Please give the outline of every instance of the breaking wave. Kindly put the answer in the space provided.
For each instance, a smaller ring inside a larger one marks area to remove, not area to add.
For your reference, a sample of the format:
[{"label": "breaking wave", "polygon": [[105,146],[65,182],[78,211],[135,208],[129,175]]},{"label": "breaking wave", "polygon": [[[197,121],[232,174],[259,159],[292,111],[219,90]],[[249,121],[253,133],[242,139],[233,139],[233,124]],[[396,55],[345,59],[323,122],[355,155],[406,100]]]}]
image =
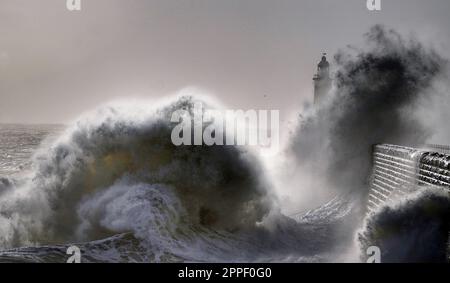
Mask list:
[{"label": "breaking wave", "polygon": [[0,254],[0,261],[53,261],[64,258],[67,244],[77,242],[84,252],[83,261],[261,261],[309,261],[320,260],[317,255],[329,240],[327,235],[318,238],[314,231],[328,228],[302,225],[280,214],[276,199],[271,190],[271,185],[264,176],[264,168],[251,149],[232,146],[174,146],[171,141],[172,125],[169,120],[174,110],[183,109],[191,113],[197,98],[185,95],[163,105],[134,105],[121,104],[105,106],[85,116],[63,134],[52,146],[41,148],[34,158],[31,174],[16,184],[2,178],[2,192],[0,196],[0,248],[5,251]]},{"label": "breaking wave", "polygon": [[[0,225],[2,233],[1,242],[2,248],[38,243],[55,243],[98,239],[132,230],[137,237],[151,237],[152,241],[162,241],[166,234],[187,233],[181,229],[198,225],[231,231],[257,224],[269,212],[271,200],[267,185],[262,180],[257,160],[249,153],[235,147],[213,146],[173,146],[170,137],[171,129],[170,116],[174,110],[183,108],[190,110],[193,106],[193,98],[184,97],[171,104],[156,109],[148,110],[109,106],[105,107],[82,119],[50,148],[44,148],[35,158],[32,174],[26,184],[3,193],[0,199]],[[10,186],[8,180],[2,180],[2,187]]]},{"label": "breaking wave", "polygon": [[376,246],[380,248],[382,262],[449,262],[448,252],[450,231],[450,200],[448,192],[429,189],[417,193],[401,200],[388,204],[369,216],[365,223],[363,230],[359,232],[358,237],[360,247],[363,261],[365,252],[369,246]]}]

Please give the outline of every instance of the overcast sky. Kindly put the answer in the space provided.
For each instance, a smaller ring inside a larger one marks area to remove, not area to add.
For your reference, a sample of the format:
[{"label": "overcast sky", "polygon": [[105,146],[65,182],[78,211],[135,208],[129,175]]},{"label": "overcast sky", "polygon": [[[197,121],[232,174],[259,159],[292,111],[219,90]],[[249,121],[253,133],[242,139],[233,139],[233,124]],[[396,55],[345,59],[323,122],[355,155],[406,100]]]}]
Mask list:
[{"label": "overcast sky", "polygon": [[367,11],[365,0],[109,0],[82,0],[82,12],[70,12],[66,10],[66,0],[0,0],[0,123],[58,123],[71,121],[81,113],[116,98],[135,97],[161,97],[188,86],[195,86],[205,89],[233,108],[280,109],[285,113],[299,108],[304,103],[312,100],[312,75],[323,50],[331,54],[349,44],[360,44],[364,33],[374,24],[380,23],[407,34],[414,33],[449,57],[450,37],[450,0],[382,0],[382,12]]}]

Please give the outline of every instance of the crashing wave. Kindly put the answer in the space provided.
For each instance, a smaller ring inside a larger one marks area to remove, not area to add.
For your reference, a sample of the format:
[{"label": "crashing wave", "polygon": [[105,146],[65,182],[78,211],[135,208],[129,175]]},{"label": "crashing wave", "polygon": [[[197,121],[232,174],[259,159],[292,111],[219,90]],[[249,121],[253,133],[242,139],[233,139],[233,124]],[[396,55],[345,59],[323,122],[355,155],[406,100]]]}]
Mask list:
[{"label": "crashing wave", "polygon": [[[272,199],[267,184],[263,179],[256,158],[247,151],[236,147],[212,146],[173,146],[170,137],[171,130],[170,115],[176,109],[192,109],[195,98],[183,97],[168,105],[145,108],[128,108],[122,105],[105,107],[80,120],[49,148],[44,148],[35,157],[32,173],[23,185],[3,193],[0,197],[0,247],[5,248],[34,244],[45,244],[98,239],[126,231],[132,231],[141,237],[146,237],[161,226],[166,227],[164,232],[169,234],[169,225],[180,227],[179,222],[233,231],[256,224],[268,213]],[[173,228],[170,233],[182,233]],[[128,223],[134,223],[133,228]]]},{"label": "crashing wave", "polygon": [[449,260],[447,252],[449,246],[450,220],[450,198],[447,191],[442,190],[438,190],[430,188],[396,201],[387,204],[375,212],[371,213],[366,220],[363,230],[358,235],[359,244],[362,254],[361,259],[365,262],[365,254],[368,247],[372,246],[376,246],[380,248],[382,262],[445,262]]}]

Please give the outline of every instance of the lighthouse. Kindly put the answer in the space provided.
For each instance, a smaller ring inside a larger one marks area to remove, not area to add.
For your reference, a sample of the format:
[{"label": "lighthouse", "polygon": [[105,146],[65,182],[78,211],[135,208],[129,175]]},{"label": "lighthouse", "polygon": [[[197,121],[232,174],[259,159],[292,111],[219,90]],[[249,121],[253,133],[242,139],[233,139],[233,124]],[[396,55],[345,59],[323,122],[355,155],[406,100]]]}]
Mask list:
[{"label": "lighthouse", "polygon": [[313,78],[314,84],[314,104],[318,104],[322,101],[323,101],[329,92],[331,88],[332,81],[330,77],[330,74],[329,69],[330,65],[326,57],[326,53],[323,53],[323,55],[320,62],[318,63],[317,68],[317,72],[314,76]]}]

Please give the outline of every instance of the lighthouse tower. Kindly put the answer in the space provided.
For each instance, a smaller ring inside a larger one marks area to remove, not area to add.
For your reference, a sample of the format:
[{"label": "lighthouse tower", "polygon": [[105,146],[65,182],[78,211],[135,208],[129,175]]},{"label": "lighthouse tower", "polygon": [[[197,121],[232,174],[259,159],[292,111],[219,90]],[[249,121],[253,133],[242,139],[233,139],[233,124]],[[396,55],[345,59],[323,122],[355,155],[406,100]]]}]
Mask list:
[{"label": "lighthouse tower", "polygon": [[321,60],[318,64],[317,68],[317,72],[314,76],[313,78],[314,84],[314,104],[319,104],[326,97],[329,92],[331,88],[332,81],[330,77],[329,66],[330,68],[329,62],[328,62],[326,57],[326,53],[323,53]]}]

